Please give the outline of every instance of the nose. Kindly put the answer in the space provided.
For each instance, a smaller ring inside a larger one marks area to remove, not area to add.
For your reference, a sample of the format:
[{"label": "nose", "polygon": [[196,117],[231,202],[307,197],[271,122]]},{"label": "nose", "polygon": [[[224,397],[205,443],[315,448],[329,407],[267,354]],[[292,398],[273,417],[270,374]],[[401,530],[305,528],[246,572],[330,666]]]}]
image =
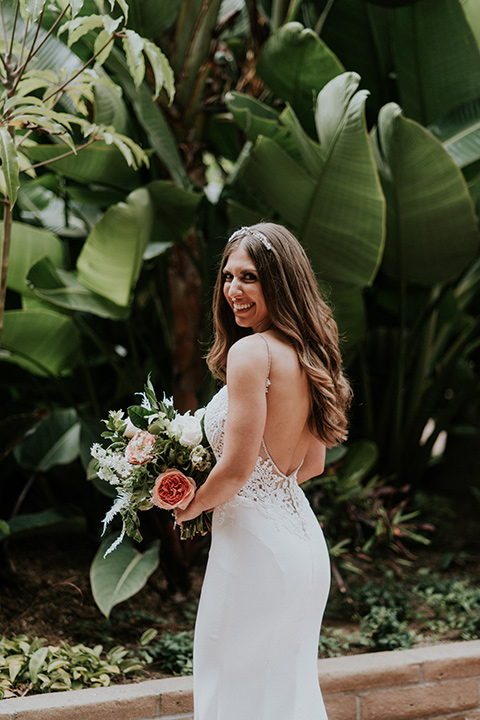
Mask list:
[{"label": "nose", "polygon": [[234,298],[239,295],[240,291],[239,289],[240,283],[239,279],[235,278],[233,278],[229,285],[228,293],[230,298]]}]

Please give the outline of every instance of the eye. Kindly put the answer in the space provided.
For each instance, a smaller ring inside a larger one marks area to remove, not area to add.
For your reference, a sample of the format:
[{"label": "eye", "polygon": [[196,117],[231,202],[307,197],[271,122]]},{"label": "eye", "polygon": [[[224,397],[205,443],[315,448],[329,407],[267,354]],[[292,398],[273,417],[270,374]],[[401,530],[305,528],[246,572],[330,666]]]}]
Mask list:
[{"label": "eye", "polygon": [[233,278],[234,277],[230,274],[232,273],[224,272],[222,274],[222,279],[224,283],[227,282],[231,282]]},{"label": "eye", "polygon": [[254,273],[246,272],[248,273],[244,273],[243,276],[244,280],[248,282],[254,282],[258,279],[256,275]]}]

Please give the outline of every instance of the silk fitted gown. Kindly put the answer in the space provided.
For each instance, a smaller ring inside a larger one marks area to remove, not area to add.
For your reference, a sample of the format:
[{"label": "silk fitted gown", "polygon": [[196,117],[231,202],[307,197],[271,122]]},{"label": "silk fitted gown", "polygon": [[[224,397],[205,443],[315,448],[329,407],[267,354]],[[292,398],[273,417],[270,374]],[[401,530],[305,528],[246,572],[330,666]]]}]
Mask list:
[{"label": "silk fitted gown", "polygon": [[[234,497],[214,510],[211,546],[196,621],[194,651],[194,720],[327,720],[318,680],[317,661],[319,632],[330,584],[330,565],[324,537],[318,522],[297,480],[298,469],[287,477],[279,471],[264,445],[266,459],[258,458],[254,471],[245,485]],[[217,458],[221,457],[229,393],[225,385],[209,404],[205,416],[206,434]]]}]

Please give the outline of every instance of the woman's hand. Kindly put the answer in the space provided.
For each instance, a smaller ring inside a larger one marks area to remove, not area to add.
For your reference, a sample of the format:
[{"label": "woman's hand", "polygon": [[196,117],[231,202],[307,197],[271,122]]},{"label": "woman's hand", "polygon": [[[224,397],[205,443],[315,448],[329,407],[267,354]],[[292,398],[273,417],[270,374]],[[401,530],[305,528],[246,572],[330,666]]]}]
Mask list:
[{"label": "woman's hand", "polygon": [[174,512],[175,520],[177,525],[181,526],[183,522],[191,520],[195,518],[201,514],[204,509],[198,501],[197,502],[195,496],[187,507],[187,508],[183,510],[176,508]]}]

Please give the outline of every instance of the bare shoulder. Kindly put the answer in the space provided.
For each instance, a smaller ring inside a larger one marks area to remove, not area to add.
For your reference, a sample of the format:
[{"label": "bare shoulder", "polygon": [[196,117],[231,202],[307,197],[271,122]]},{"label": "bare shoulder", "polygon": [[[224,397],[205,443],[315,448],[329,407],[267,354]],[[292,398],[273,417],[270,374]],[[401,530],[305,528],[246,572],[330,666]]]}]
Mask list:
[{"label": "bare shoulder", "polygon": [[227,358],[227,381],[241,377],[250,379],[259,378],[264,378],[266,374],[268,365],[268,351],[264,340],[256,334],[239,339],[230,349]]}]

